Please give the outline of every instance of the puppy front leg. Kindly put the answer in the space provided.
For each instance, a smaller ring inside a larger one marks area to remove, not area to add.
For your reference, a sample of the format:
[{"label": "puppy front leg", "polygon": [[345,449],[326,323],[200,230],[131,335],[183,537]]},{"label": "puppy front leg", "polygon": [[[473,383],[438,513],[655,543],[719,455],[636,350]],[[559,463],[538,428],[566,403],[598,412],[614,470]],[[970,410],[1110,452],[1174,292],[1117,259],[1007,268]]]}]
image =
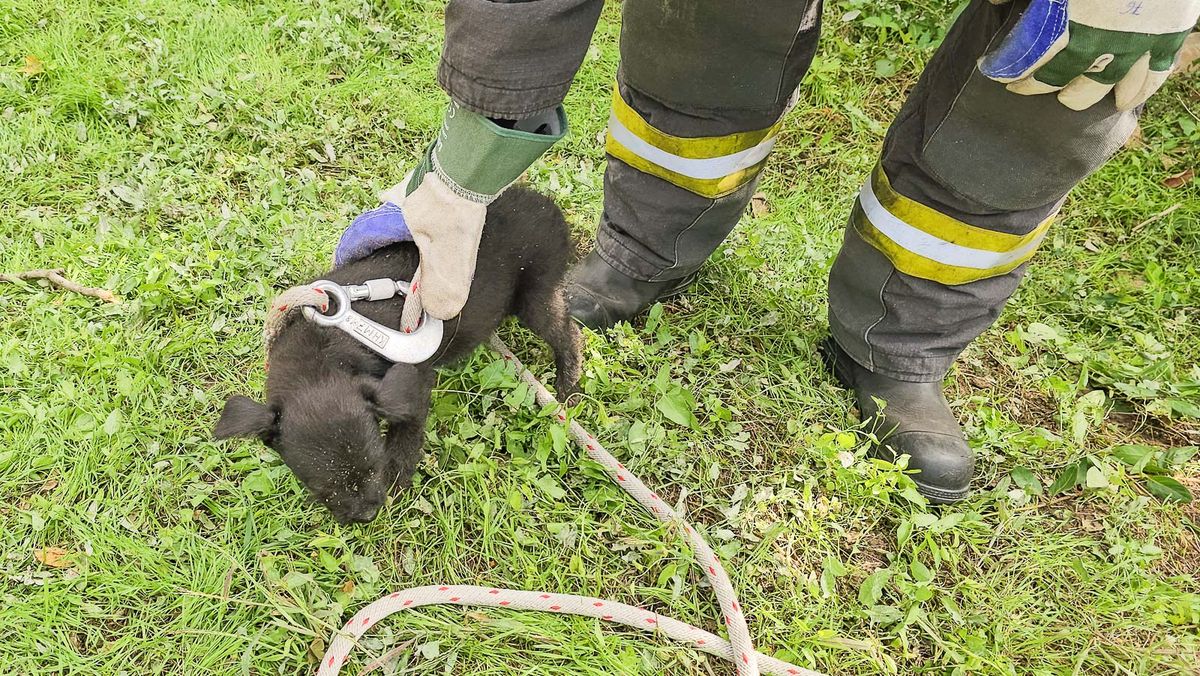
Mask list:
[{"label": "puppy front leg", "polygon": [[410,485],[412,476],[423,455],[422,451],[426,421],[431,404],[431,393],[436,380],[436,373],[433,369],[406,364],[394,364],[375,387],[371,395],[377,414],[388,422],[388,430],[385,440],[390,470],[396,483],[402,487]]},{"label": "puppy front leg", "polygon": [[388,430],[385,442],[389,460],[389,467],[395,486],[402,489],[410,487],[416,468],[424,457],[423,444],[425,433],[425,420],[423,416],[420,421],[413,421],[412,423],[392,424]]},{"label": "puppy front leg", "polygon": [[568,314],[563,287],[557,286],[545,292],[540,289],[523,294],[516,314],[522,323],[549,344],[555,354],[556,370],[555,390],[558,400],[564,402],[577,391],[582,367],[582,335],[578,326]]}]

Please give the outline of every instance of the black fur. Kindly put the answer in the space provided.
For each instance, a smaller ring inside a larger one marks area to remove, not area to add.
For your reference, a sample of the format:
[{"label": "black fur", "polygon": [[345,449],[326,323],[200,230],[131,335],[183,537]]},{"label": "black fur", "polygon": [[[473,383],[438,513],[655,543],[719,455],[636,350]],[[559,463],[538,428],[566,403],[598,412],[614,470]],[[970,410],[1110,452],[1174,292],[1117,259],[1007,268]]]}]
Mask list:
[{"label": "black fur", "polygon": [[[213,433],[216,438],[257,437],[276,450],[304,485],[342,522],[373,520],[393,483],[408,485],[419,461],[432,389],[436,381],[435,368],[463,358],[488,339],[506,316],[514,315],[549,344],[555,353],[557,393],[564,399],[577,388],[581,362],[579,329],[567,314],[562,284],[573,248],[562,212],[549,198],[524,188],[511,188],[489,207],[470,295],[459,317],[445,323],[442,345],[434,359],[421,365],[392,364],[337,329],[320,327],[294,313],[277,338],[270,353],[266,405],[241,396],[230,397]],[[419,253],[411,242],[381,249],[366,258],[334,270],[321,277],[344,285],[376,278],[412,279]],[[356,302],[354,310],[388,327],[398,327],[404,299],[400,295],[388,301]],[[380,422],[386,420],[386,433],[381,433]]]}]

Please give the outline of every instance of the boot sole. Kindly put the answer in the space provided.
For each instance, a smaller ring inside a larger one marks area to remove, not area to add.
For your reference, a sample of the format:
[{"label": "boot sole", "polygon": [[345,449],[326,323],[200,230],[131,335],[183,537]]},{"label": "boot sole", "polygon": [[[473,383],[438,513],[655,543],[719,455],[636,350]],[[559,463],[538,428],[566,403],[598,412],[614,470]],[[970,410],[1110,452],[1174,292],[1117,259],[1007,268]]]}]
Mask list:
[{"label": "boot sole", "polygon": [[910,475],[914,482],[919,493],[931,502],[937,504],[954,504],[968,497],[970,493],[970,487],[962,489],[954,490],[950,490],[929,485],[916,480],[914,476]]}]

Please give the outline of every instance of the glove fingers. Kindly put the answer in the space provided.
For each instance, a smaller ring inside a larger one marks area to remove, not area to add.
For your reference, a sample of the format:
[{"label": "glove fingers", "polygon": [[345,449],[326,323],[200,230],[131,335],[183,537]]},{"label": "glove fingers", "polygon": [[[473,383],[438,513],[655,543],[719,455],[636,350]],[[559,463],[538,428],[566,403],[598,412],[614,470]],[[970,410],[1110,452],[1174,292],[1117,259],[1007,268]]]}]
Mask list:
[{"label": "glove fingers", "polygon": [[1082,111],[1102,100],[1112,90],[1113,85],[1099,82],[1085,75],[1080,75],[1067,84],[1058,94],[1058,100],[1067,107],[1077,111]]},{"label": "glove fingers", "polygon": [[458,315],[467,299],[475,270],[479,244],[487,208],[485,204],[464,199],[453,192],[436,173],[427,174],[420,186],[407,197],[404,208],[406,217],[421,255],[419,293],[425,312],[436,318],[446,320]]},{"label": "glove fingers", "polygon": [[1170,71],[1162,72],[1155,72],[1150,70],[1150,63],[1151,55],[1147,53],[1136,61],[1129,71],[1115,86],[1116,106],[1118,110],[1129,110],[1139,105],[1149,98],[1165,81]]},{"label": "glove fingers", "polygon": [[1022,95],[1036,95],[1049,93],[1059,91],[1063,87],[1047,84],[1042,82],[1033,77],[1027,77],[1027,78],[1009,83],[1006,87],[1011,92]]},{"label": "glove fingers", "polygon": [[476,264],[478,243],[473,246],[470,242],[460,241],[448,251],[435,250],[422,254],[422,276],[419,291],[424,311],[434,317],[441,319],[449,319],[458,315],[467,301]]}]

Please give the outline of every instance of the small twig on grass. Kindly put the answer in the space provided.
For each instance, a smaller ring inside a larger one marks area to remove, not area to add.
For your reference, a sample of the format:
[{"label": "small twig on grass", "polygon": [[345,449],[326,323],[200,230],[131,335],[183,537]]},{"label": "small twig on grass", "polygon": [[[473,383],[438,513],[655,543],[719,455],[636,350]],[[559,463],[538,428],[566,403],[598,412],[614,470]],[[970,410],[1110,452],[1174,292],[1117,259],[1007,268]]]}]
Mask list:
[{"label": "small twig on grass", "polygon": [[415,639],[411,639],[405,643],[394,647],[380,657],[367,664],[358,674],[358,676],[365,676],[373,671],[382,667],[397,656],[409,648],[415,643]]},{"label": "small twig on grass", "polygon": [[94,297],[110,303],[118,304],[122,301],[111,291],[105,289],[83,286],[63,277],[64,269],[37,269],[15,273],[0,273],[0,281],[14,283],[20,280],[45,279],[53,285],[78,294]]},{"label": "small twig on grass", "polygon": [[1034,503],[1015,508],[1014,511],[1027,511],[1035,509],[1044,509],[1052,507],[1066,501],[1080,497],[1077,493],[1071,493],[1062,495],[1044,502]]},{"label": "small twig on grass", "polygon": [[1130,230],[1126,237],[1132,236],[1146,226],[1170,214],[1182,206],[1182,203],[1177,203],[1146,220],[1140,223]]}]

